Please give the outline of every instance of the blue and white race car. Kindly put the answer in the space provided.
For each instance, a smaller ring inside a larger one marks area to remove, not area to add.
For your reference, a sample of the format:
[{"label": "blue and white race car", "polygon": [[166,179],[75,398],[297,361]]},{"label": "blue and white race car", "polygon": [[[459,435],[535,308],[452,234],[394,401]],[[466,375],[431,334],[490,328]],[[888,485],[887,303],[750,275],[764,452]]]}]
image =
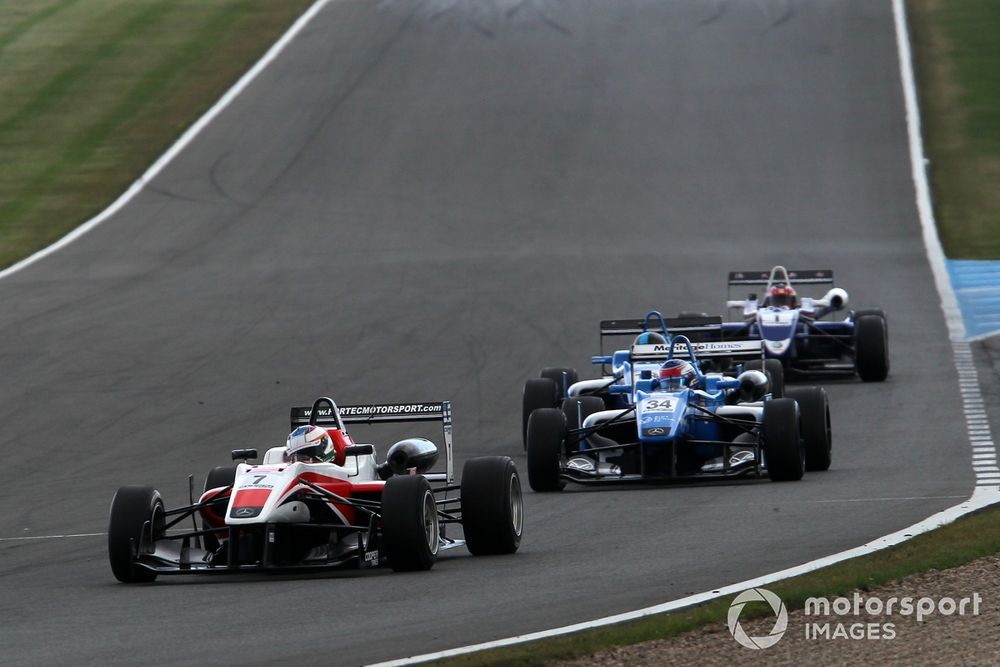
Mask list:
[{"label": "blue and white race car", "polygon": [[[730,272],[728,282],[730,293],[734,287],[764,285],[763,296],[752,292],[745,299],[727,300],[727,307],[740,310],[740,319],[723,324],[723,339],[728,340],[762,340],[767,358],[779,360],[790,376],[858,375],[863,381],[884,381],[889,372],[888,331],[886,316],[881,309],[851,310],[840,320],[834,314],[847,308],[848,296],[846,291],[834,286],[833,272],[828,270],[810,270],[788,271],[782,266],[776,266],[770,271],[752,271]],[[800,295],[797,290],[818,285],[831,287],[822,296],[812,297]]]},{"label": "blue and white race car", "polygon": [[[829,408],[825,391],[818,387],[799,387],[794,398],[772,398],[769,376],[760,370],[744,370],[735,377],[718,372],[703,373],[698,355],[713,357],[760,352],[761,341],[737,341],[738,345],[709,342],[697,343],[680,334],[660,343],[645,333],[630,348],[596,360],[612,365],[613,375],[594,396],[595,381],[587,380],[570,385],[560,407],[545,407],[533,410],[528,419],[526,438],[529,484],[536,491],[557,491],[568,481],[583,483],[612,483],[690,479],[714,479],[766,475],[775,481],[801,479],[805,470],[827,470],[831,460]],[[611,397],[618,405],[610,407],[602,396]]]},{"label": "blue and white race car", "polygon": [[[683,335],[694,344],[695,351],[699,356],[700,369],[705,372],[730,372],[734,374],[746,370],[763,370],[770,381],[770,392],[773,398],[782,398],[785,392],[781,361],[763,358],[760,342],[724,341],[722,317],[694,313],[682,314],[676,318],[666,319],[655,309],[641,318],[621,318],[600,321],[600,354],[592,357],[591,362],[601,368],[601,377],[580,381],[576,368],[550,367],[542,369],[539,376],[526,381],[522,399],[522,437],[526,448],[527,421],[535,409],[559,407],[564,399],[570,397],[569,388],[575,385],[576,392],[601,398],[607,407],[626,407],[630,405],[631,394],[621,390],[620,385],[631,385],[634,379],[629,360],[630,349],[621,349],[607,356],[604,351],[609,345],[620,344],[623,337],[631,343],[665,343],[674,335]],[[612,394],[611,386],[617,387]]]}]

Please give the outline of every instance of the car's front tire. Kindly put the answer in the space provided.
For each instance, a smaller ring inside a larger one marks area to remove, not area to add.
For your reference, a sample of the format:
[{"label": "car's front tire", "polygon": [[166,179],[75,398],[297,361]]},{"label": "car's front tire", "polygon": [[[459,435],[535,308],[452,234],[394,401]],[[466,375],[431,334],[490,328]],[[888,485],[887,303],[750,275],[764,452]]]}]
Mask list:
[{"label": "car's front tire", "polygon": [[[212,489],[223,487],[233,487],[238,466],[232,465],[218,466],[210,470],[206,478],[203,491],[208,491]],[[215,553],[220,545],[220,541],[216,533],[206,533],[203,537],[206,552]],[[223,517],[227,508],[225,504],[219,503],[208,508]],[[203,529],[207,530],[212,527],[203,518]]]},{"label": "car's front tire", "polygon": [[461,482],[462,525],[467,547],[473,555],[511,554],[517,551],[521,541],[523,526],[523,501],[519,476],[513,461],[508,456],[489,456],[470,459],[464,464]]},{"label": "car's front tire", "polygon": [[832,461],[832,436],[828,397],[826,391],[821,387],[809,386],[811,387],[790,387],[786,396],[795,400],[799,407],[801,434],[805,451],[806,471],[824,471],[829,469]]},{"label": "car's front tire", "polygon": [[[163,502],[158,491],[150,487],[136,486],[126,486],[118,489],[112,501],[110,511],[108,533],[108,546],[110,565],[115,578],[124,583],[142,583],[155,581],[157,573],[135,564],[136,550],[146,546],[150,538],[154,540],[163,534],[164,516]],[[150,528],[145,528],[148,521]]]},{"label": "car's front tire", "polygon": [[430,569],[436,560],[439,548],[439,524],[436,503],[430,484],[422,475],[403,475],[389,478],[383,488],[381,513],[382,545],[393,571],[413,571]]},{"label": "car's front tire", "polygon": [[855,368],[858,375],[864,382],[876,382],[885,380],[889,372],[888,339],[887,321],[884,317],[874,313],[857,316],[854,322]]},{"label": "car's front tire", "polygon": [[804,473],[804,454],[800,437],[798,404],[792,398],[771,399],[764,403],[763,428],[764,446],[768,475],[772,481],[792,481],[801,479]]}]

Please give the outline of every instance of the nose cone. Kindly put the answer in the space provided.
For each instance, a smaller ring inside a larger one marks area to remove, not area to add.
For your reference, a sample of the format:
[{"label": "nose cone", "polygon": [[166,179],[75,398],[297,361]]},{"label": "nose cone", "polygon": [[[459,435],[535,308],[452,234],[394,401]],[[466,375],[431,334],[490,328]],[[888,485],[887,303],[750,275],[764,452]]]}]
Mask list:
[{"label": "nose cone", "polygon": [[774,356],[779,356],[785,354],[790,347],[791,339],[776,340],[765,340],[764,342],[766,351]]}]

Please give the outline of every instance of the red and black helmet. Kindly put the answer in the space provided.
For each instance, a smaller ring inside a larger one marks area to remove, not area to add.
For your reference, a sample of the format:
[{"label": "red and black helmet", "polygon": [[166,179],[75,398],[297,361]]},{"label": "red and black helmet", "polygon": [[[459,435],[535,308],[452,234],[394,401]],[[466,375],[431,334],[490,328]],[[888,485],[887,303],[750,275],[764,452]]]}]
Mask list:
[{"label": "red and black helmet", "polygon": [[768,305],[776,307],[780,307],[795,308],[797,304],[797,300],[796,291],[789,285],[780,284],[771,288],[768,295]]},{"label": "red and black helmet", "polygon": [[659,373],[660,387],[679,389],[683,386],[689,387],[693,387],[697,380],[697,373],[694,367],[690,362],[680,359],[668,359],[661,367]]}]

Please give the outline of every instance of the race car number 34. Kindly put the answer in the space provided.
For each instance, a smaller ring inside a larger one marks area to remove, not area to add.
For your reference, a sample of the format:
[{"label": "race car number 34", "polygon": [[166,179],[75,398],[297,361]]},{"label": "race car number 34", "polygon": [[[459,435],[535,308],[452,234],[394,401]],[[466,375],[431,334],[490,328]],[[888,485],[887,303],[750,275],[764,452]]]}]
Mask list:
[{"label": "race car number 34", "polygon": [[674,404],[672,399],[650,399],[643,404],[644,411],[672,411],[674,408]]}]

